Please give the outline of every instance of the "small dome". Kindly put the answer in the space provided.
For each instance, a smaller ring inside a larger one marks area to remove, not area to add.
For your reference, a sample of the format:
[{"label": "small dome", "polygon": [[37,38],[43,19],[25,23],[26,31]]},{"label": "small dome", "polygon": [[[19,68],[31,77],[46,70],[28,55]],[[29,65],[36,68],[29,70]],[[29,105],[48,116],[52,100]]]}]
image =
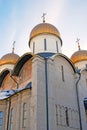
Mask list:
[{"label": "small dome", "polygon": [[0,65],[9,64],[15,64],[17,61],[19,57],[17,54],[11,53],[9,53],[5,55],[0,59]]},{"label": "small dome", "polygon": [[29,43],[30,44],[31,39],[41,34],[51,34],[57,36],[59,38],[60,38],[62,44],[62,42],[61,37],[59,32],[56,27],[48,23],[42,23],[40,24],[39,24],[33,28],[30,34],[30,38]]},{"label": "small dome", "polygon": [[72,58],[70,58],[73,63],[75,63],[81,61],[87,60],[87,51],[85,50],[80,50],[76,52],[70,57]]}]

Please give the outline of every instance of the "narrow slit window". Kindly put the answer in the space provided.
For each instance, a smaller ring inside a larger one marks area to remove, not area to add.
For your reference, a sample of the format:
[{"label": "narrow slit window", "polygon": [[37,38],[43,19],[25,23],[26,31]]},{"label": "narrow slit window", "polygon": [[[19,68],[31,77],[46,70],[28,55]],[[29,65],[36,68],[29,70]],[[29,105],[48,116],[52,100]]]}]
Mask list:
[{"label": "narrow slit window", "polygon": [[35,42],[33,42],[33,53],[35,53]]},{"label": "narrow slit window", "polygon": [[62,80],[63,82],[64,80],[64,69],[62,64],[61,68]]},{"label": "narrow slit window", "polygon": [[87,64],[85,65],[86,67],[87,70]]},{"label": "narrow slit window", "polygon": [[45,40],[44,38],[44,50],[47,50],[46,38]]},{"label": "narrow slit window", "polygon": [[0,130],[2,130],[2,126],[3,116],[3,112],[0,111]]},{"label": "narrow slit window", "polygon": [[86,88],[87,86],[87,78],[86,80]]},{"label": "narrow slit window", "polygon": [[11,111],[11,115],[10,122],[10,130],[13,130],[13,126],[14,116],[14,111],[12,107]]},{"label": "narrow slit window", "polygon": [[87,111],[85,111],[86,117],[86,123],[87,121]]},{"label": "narrow slit window", "polygon": [[68,110],[67,106],[65,111],[66,119],[66,125],[69,126],[69,121],[68,114]]},{"label": "narrow slit window", "polygon": [[58,54],[58,42],[56,40],[56,48]]},{"label": "narrow slit window", "polygon": [[86,122],[87,120],[87,98],[85,98],[84,101],[84,105],[86,117]]},{"label": "narrow slit window", "polygon": [[26,125],[27,117],[26,119],[27,113],[27,106],[25,102],[23,105],[23,127],[26,127]]},{"label": "narrow slit window", "polygon": [[58,126],[58,109],[57,105],[55,105],[56,109],[56,123]]}]

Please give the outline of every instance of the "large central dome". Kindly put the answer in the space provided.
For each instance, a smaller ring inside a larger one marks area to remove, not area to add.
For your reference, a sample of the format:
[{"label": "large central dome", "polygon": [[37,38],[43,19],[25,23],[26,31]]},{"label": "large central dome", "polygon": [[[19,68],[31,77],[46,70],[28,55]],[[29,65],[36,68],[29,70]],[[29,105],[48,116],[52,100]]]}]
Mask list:
[{"label": "large central dome", "polygon": [[46,24],[43,20],[43,23],[41,23],[35,26],[32,30],[30,34],[29,42],[29,46],[32,53],[36,54],[45,53],[45,54],[48,53],[53,53],[51,54],[57,53],[61,53],[62,40],[61,39],[60,33],[54,25],[47,23]]},{"label": "large central dome", "polygon": [[[39,24],[33,28],[30,34],[30,38],[29,43],[30,44],[31,39],[41,34],[51,34],[57,36],[60,40],[61,38],[60,34],[56,27],[48,23],[42,23],[40,24]],[[61,42],[62,42],[62,41],[61,40]]]}]

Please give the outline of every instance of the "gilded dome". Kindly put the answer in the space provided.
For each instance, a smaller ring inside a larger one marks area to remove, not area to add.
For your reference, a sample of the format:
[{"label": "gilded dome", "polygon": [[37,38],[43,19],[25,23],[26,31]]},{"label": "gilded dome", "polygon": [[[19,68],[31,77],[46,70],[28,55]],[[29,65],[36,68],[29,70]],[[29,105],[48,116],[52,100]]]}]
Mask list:
[{"label": "gilded dome", "polygon": [[81,61],[87,60],[87,51],[85,50],[80,50],[76,52],[70,57],[72,58],[70,58],[73,63],[75,63]]},{"label": "gilded dome", "polygon": [[15,64],[17,61],[19,57],[17,54],[11,53],[9,53],[5,55],[0,59],[0,65],[9,64]]},{"label": "gilded dome", "polygon": [[42,23],[37,25],[32,29],[32,30],[30,34],[30,38],[29,43],[30,44],[31,39],[41,34],[51,34],[57,36],[59,38],[60,38],[62,44],[62,42],[61,37],[59,32],[56,27],[48,23]]}]

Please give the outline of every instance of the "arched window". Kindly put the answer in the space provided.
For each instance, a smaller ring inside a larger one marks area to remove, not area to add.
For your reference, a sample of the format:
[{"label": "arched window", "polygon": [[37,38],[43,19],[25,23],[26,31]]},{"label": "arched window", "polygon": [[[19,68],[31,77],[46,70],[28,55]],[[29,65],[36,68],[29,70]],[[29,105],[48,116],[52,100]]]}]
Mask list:
[{"label": "arched window", "polygon": [[27,117],[26,119],[27,113],[27,106],[25,102],[23,105],[23,127],[26,127],[26,125]]},{"label": "arched window", "polygon": [[62,77],[62,81],[65,81],[64,76],[64,68],[62,64],[61,66],[61,71]]},{"label": "arched window", "polygon": [[66,125],[69,126],[69,119],[68,112],[68,108],[66,106],[65,110],[66,120]]},{"label": "arched window", "polygon": [[13,130],[13,125],[14,115],[14,111],[12,107],[11,111],[10,124],[10,130]]},{"label": "arched window", "polygon": [[44,50],[47,50],[46,39],[44,39]]},{"label": "arched window", "polygon": [[58,42],[56,40],[56,44],[57,54],[58,52]]},{"label": "arched window", "polygon": [[2,130],[2,126],[3,116],[3,112],[0,111],[0,130]]},{"label": "arched window", "polygon": [[33,42],[33,53],[35,53],[35,42]]},{"label": "arched window", "polygon": [[86,117],[86,122],[87,120],[87,96],[84,100],[84,104]]},{"label": "arched window", "polygon": [[86,88],[87,86],[87,78],[86,80]]}]

